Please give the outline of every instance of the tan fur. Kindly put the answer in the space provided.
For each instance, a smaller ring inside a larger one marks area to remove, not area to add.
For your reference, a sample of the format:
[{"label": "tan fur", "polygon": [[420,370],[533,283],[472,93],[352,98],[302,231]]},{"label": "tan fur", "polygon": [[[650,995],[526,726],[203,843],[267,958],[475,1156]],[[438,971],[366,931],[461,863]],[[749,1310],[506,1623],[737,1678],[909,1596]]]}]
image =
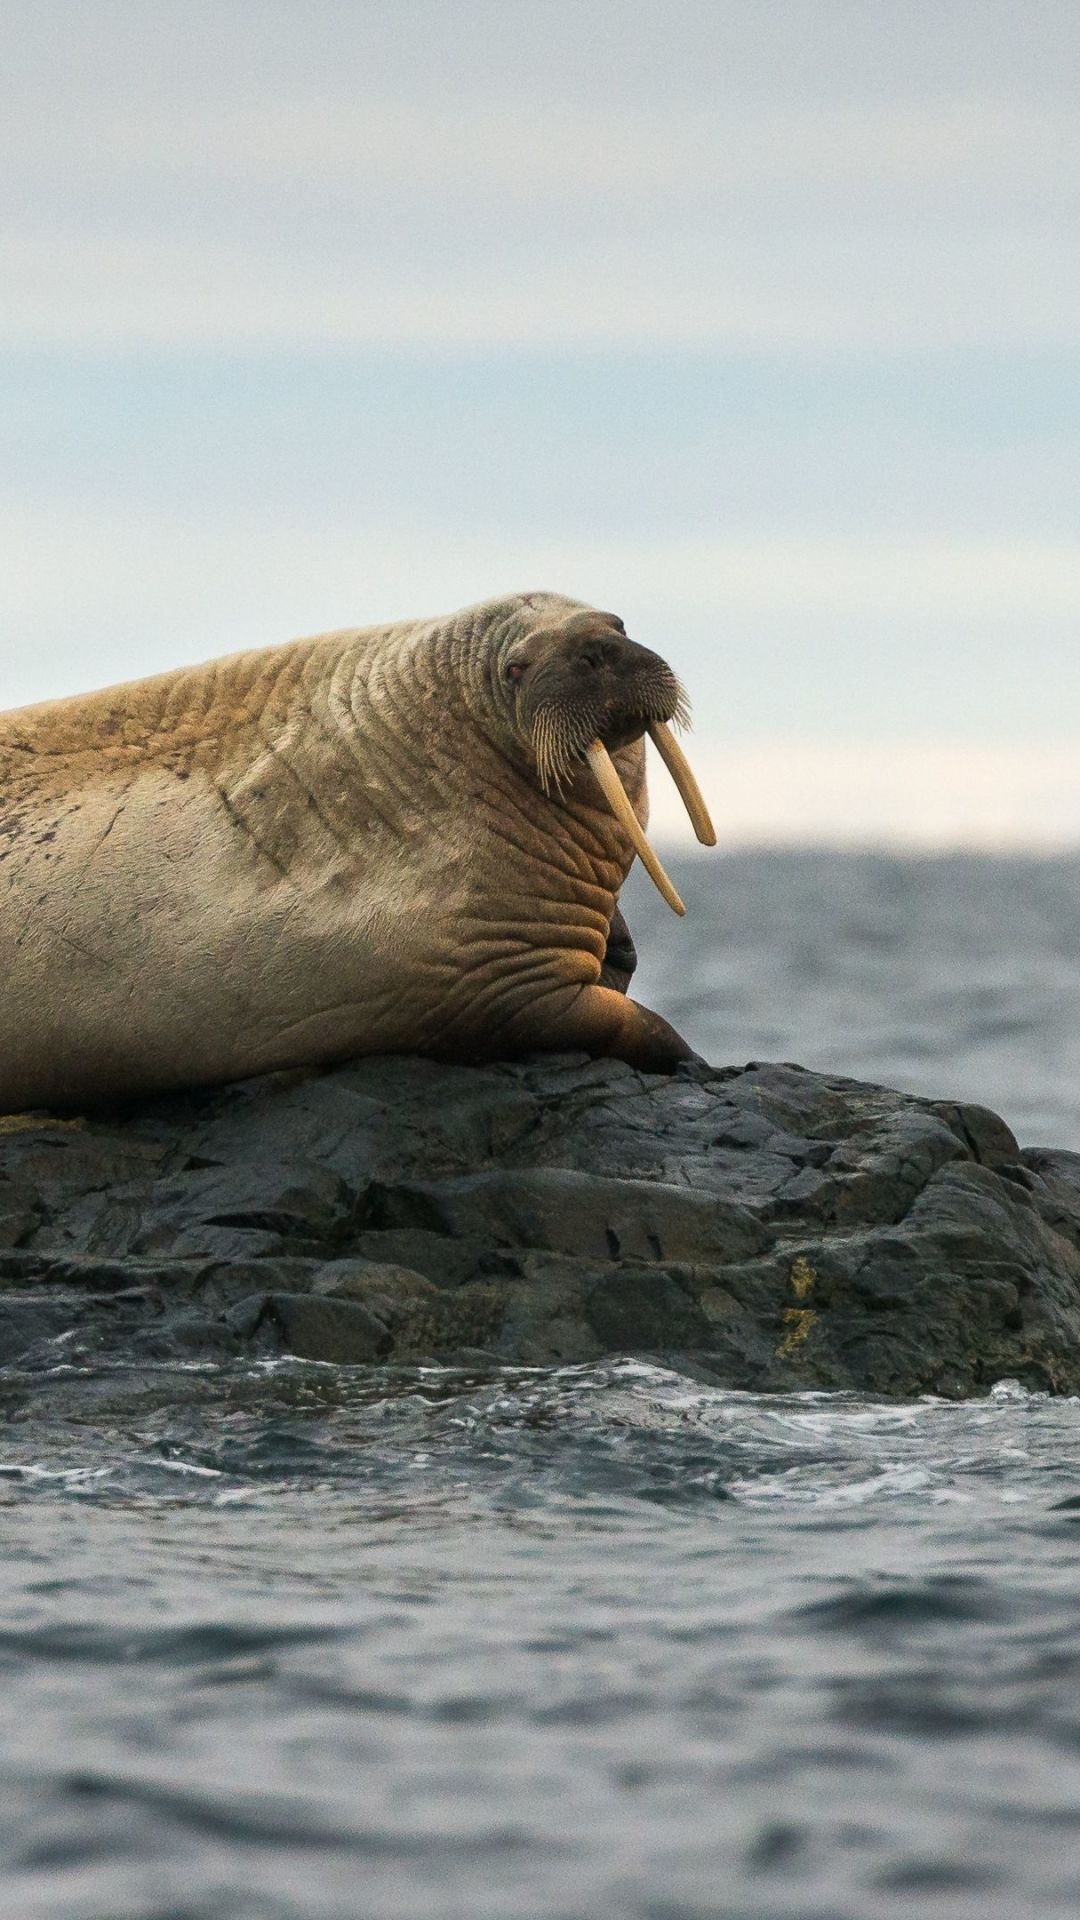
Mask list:
[{"label": "tan fur", "polygon": [[[330,634],[0,716],[0,1108],[77,1104],[154,1088],[215,1082],[286,1066],[406,1049],[465,1059],[559,1046],[617,1053],[650,1065],[685,1046],[658,1019],[597,984],[615,901],[632,856],[585,770],[563,796],[546,796],[491,696],[491,649],[580,612],[579,603],[538,594],[484,605],[447,619]],[[635,806],[644,817],[644,756],[640,741],[615,756]]]}]

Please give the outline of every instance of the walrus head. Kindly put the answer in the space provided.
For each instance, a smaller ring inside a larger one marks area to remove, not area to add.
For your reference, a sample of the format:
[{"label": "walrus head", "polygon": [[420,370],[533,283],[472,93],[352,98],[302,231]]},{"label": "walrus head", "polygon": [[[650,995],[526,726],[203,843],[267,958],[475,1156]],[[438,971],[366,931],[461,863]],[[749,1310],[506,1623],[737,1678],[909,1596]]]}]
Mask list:
[{"label": "walrus head", "polygon": [[629,639],[618,616],[582,608],[550,627],[541,627],[514,640],[501,655],[500,664],[504,695],[511,703],[515,729],[529,751],[544,791],[561,793],[583,767],[588,764],[606,800],[668,904],[679,914],[686,910],[643,832],[610,754],[649,734],[671,773],[700,842],[713,846],[716,837],[702,795],[671,727],[687,725],[690,707],[677,676],[659,654]]}]

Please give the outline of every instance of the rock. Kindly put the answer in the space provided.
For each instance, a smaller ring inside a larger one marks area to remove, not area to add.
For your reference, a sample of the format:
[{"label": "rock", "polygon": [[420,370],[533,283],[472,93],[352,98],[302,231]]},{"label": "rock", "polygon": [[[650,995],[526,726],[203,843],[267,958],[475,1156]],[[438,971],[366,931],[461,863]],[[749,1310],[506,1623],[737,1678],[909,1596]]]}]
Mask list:
[{"label": "rock", "polygon": [[256,1333],[263,1318],[269,1317],[284,1349],[298,1356],[342,1364],[364,1364],[388,1357],[395,1343],[387,1326],[359,1302],[311,1293],[274,1293],[265,1297],[262,1314],[251,1330]]},{"label": "rock", "polygon": [[283,1075],[71,1121],[36,1115],[0,1118],[0,1354],[26,1371],[111,1357],[219,1360],[286,1353],[337,1364],[584,1363],[615,1352],[654,1358],[721,1385],[754,1390],[850,1389],[894,1396],[979,1393],[1004,1376],[1053,1392],[1080,1393],[1080,1156],[1040,1149],[1022,1153],[1004,1123],[980,1107],[930,1101],[785,1065],[681,1069],[674,1078],[643,1076],[621,1064],[568,1055],[467,1070],[415,1059],[369,1060],[320,1074]]}]

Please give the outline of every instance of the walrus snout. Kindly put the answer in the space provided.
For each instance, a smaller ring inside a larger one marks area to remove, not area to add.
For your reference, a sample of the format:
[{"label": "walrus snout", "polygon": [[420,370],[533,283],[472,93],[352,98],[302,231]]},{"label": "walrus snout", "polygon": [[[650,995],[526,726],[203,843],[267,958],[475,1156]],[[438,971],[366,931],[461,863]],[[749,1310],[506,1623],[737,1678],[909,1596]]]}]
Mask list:
[{"label": "walrus snout", "polygon": [[660,656],[647,649],[634,647],[634,658],[625,659],[606,670],[613,675],[605,702],[604,717],[597,734],[612,753],[642,737],[654,723],[686,725],[689,712],[686,696],[674,672]]},{"label": "walrus snout", "polygon": [[655,724],[686,724],[689,706],[676,675],[659,654],[606,628],[598,629],[594,620],[583,632],[556,635],[539,656],[516,669],[529,677],[522,689],[521,721],[534,749],[541,781],[546,790],[560,790],[575,773],[593,740],[599,738],[611,753],[638,740]]},{"label": "walrus snout", "polygon": [[689,713],[686,697],[675,673],[660,655],[623,635],[609,633],[589,635],[575,648],[567,648],[565,673],[580,684],[583,695],[603,712],[604,720],[600,730],[611,751],[641,736],[653,721],[684,723]]}]

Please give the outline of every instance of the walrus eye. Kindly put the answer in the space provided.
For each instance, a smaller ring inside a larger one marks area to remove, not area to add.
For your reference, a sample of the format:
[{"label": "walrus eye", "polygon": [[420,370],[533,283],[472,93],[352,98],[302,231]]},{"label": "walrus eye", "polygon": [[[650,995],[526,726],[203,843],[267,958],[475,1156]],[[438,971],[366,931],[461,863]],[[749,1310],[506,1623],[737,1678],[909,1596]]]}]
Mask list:
[{"label": "walrus eye", "polygon": [[506,677],[512,682],[516,683],[520,682],[524,675],[526,670],[525,664],[521,663],[511,663],[506,670]]}]

